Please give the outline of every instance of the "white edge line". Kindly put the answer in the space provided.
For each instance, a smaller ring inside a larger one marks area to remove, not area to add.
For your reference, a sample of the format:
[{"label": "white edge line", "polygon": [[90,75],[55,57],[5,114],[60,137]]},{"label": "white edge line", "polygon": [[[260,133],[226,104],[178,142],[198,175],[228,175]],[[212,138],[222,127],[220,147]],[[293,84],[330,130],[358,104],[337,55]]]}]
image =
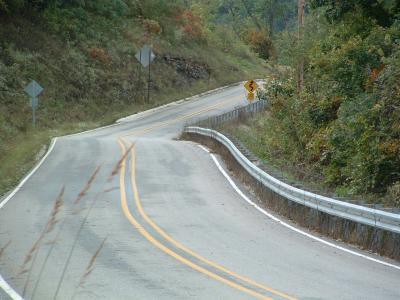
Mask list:
[{"label": "white edge line", "polygon": [[119,124],[132,121],[136,119],[138,117],[164,109],[169,107],[188,102],[194,100],[220,92],[226,89],[227,89],[239,86],[245,82],[246,81],[242,81],[234,83],[211,90],[185,98],[159,106],[140,112],[121,118],[116,121],[117,124]]},{"label": "white edge line", "polygon": [[202,145],[198,145],[198,147],[199,147],[203,150],[208,153],[210,153],[210,152],[207,148]]},{"label": "white edge line", "polygon": [[209,154],[219,170],[227,180],[236,192],[249,204],[266,216],[284,226],[289,229],[307,237],[314,240],[329,246],[345,252],[365,259],[371,261],[399,270],[400,270],[400,266],[399,266],[380,260],[374,258],[340,246],[317,237],[313,235],[303,231],[285,222],[271,214],[253,202],[239,189],[235,183],[226,172],[222,167],[214,154],[211,154],[209,150],[203,146],[199,145],[199,147]]},{"label": "white edge line", "polygon": [[72,137],[81,135],[96,131],[108,128],[113,127],[120,125],[119,123],[114,123],[109,125],[108,125],[84,131],[70,134],[61,136],[62,137]]},{"label": "white edge line", "polygon": [[135,120],[139,117],[145,116],[147,115],[169,107],[188,102],[192,100],[196,100],[205,96],[211,95],[233,87],[239,86],[246,81],[239,81],[241,82],[234,83],[208,91],[195,95],[185,98],[159,106],[151,108],[147,110],[139,112],[133,114],[119,119],[115,121],[115,123],[108,125],[76,133],[74,133],[62,136],[63,137],[72,137],[81,135],[100,130],[118,126],[122,124],[130,122]]},{"label": "white edge line", "polygon": [[36,172],[46,159],[52,151],[57,141],[57,137],[56,137],[52,139],[50,146],[47,151],[47,152],[42,158],[38,164],[25,176],[15,188],[0,204],[0,209],[4,207],[9,200],[16,194],[31,176]]},{"label": "white edge line", "polygon": [[[50,146],[45,154],[40,161],[24,178],[17,186],[0,204],[0,209],[2,209],[7,203],[21,188],[26,182],[40,167],[53,150],[55,145],[57,141],[57,137],[56,137],[52,139]],[[0,273],[0,288],[5,291],[6,294],[14,300],[18,300],[23,299],[3,278]]]},{"label": "white edge line", "polygon": [[11,297],[11,299],[16,300],[23,300],[23,298],[12,288],[10,286],[3,278],[0,274],[0,287],[4,290],[7,295]]}]

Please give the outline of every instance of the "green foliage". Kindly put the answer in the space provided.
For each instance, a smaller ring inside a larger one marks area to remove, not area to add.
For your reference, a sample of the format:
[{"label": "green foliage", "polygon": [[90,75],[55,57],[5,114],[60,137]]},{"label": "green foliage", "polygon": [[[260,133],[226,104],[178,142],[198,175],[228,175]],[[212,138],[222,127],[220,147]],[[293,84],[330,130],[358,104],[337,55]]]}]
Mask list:
[{"label": "green foliage", "polygon": [[202,15],[204,19],[215,24],[221,24],[232,29],[237,38],[247,43],[262,59],[269,59],[275,57],[275,48],[273,44],[273,37],[275,32],[278,32],[289,26],[296,14],[296,0],[288,0],[232,0],[208,1],[209,5],[204,5],[204,1],[196,0],[194,2],[199,6],[207,9],[202,9],[205,13]]},{"label": "green foliage", "polygon": [[343,17],[347,17],[356,13],[360,13],[365,16],[374,20],[381,26],[388,27],[396,21],[400,13],[400,2],[396,0],[342,0],[312,0],[310,5],[314,8],[324,6],[322,7],[327,7],[325,15],[331,22],[340,21]]},{"label": "green foliage", "polygon": [[271,76],[266,82],[265,87],[266,93],[266,97],[271,99],[275,99],[279,96],[287,97],[291,97],[294,95],[295,91],[294,86],[293,77],[285,76],[286,77],[276,78],[275,76]]},{"label": "green foliage", "polygon": [[[342,195],[350,195],[374,193],[379,196],[385,193],[394,195],[400,179],[400,79],[399,75],[400,69],[400,28],[398,20],[394,13],[396,6],[385,6],[391,16],[390,23],[380,25],[380,18],[370,15],[372,1],[318,1],[319,5],[328,5],[328,9],[320,8],[310,13],[306,20],[305,39],[300,43],[292,43],[295,32],[283,32],[278,38],[278,53],[280,61],[287,63],[290,67],[280,74],[279,78],[270,79],[266,86],[272,104],[268,133],[270,137],[272,151],[293,162],[297,161],[311,166],[325,178],[325,184],[335,188]],[[295,72],[300,54],[304,57],[306,70],[304,87],[300,94],[296,92]],[[319,15],[331,14],[335,8],[335,18],[327,22]],[[385,203],[396,203],[391,195]]]},{"label": "green foliage", "polygon": [[100,15],[111,17],[117,17],[126,14],[128,10],[128,4],[123,0],[99,0],[95,1],[91,0],[90,1],[70,0],[35,0],[31,1],[23,0],[0,0],[0,12],[13,15],[21,13],[32,12],[32,11],[37,13],[47,9],[68,8],[74,7],[75,8],[79,7]]}]

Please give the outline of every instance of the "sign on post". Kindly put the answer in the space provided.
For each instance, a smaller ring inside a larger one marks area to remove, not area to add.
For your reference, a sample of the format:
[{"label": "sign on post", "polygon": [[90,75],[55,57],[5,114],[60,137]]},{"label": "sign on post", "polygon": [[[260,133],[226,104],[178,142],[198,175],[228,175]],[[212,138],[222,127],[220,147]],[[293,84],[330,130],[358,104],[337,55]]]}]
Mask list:
[{"label": "sign on post", "polygon": [[255,97],[254,94],[255,91],[258,87],[257,83],[253,80],[248,80],[244,85],[248,92],[247,99],[251,102],[253,101]]},{"label": "sign on post", "polygon": [[142,64],[142,66],[146,68],[146,67],[150,65],[150,63],[154,60],[155,56],[155,55],[152,50],[148,45],[144,45],[136,54],[135,56],[138,61]]},{"label": "sign on post", "polygon": [[244,86],[245,86],[245,88],[249,91],[247,92],[253,93],[258,87],[257,83],[253,80],[250,80],[246,82]]},{"label": "sign on post", "polygon": [[41,93],[43,90],[43,88],[34,80],[33,80],[26,86],[25,91],[31,98],[34,98],[41,94]]},{"label": "sign on post", "polygon": [[39,104],[39,101],[37,97],[42,93],[43,89],[35,80],[32,80],[26,87],[24,90],[28,95],[30,98],[30,104],[32,108],[32,119],[33,125],[35,128],[36,122],[36,110]]},{"label": "sign on post", "polygon": [[[146,68],[148,65],[148,77],[147,102],[149,102],[150,98],[150,92],[151,72],[150,65],[151,63],[154,59],[156,57],[152,50],[148,45],[144,45],[136,54],[135,56],[142,66]],[[139,82],[140,80],[140,67],[139,69]]]}]

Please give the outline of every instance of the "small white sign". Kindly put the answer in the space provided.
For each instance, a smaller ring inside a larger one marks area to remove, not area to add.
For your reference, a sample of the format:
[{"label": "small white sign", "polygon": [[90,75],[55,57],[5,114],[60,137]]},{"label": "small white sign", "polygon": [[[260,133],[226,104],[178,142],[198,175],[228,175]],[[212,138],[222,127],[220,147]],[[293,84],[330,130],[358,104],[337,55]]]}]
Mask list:
[{"label": "small white sign", "polygon": [[135,56],[137,60],[141,63],[143,67],[147,67],[154,59],[155,58],[155,54],[153,53],[151,48],[147,45],[144,45],[137,53]]}]

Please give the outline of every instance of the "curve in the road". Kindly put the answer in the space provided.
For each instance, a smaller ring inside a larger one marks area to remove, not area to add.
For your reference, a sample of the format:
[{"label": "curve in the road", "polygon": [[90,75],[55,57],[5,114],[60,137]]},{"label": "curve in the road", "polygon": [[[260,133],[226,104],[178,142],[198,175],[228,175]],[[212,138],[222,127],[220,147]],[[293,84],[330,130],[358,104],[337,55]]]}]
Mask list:
[{"label": "curve in the road", "polygon": [[215,155],[210,153],[210,151],[203,146],[199,145],[203,150],[210,154],[211,157],[217,167],[222,174],[227,180],[236,192],[248,203],[267,217],[272,219],[280,224],[285,227],[302,235],[312,239],[326,245],[337,249],[342,251],[362,258],[397,270],[400,270],[400,266],[389,263],[363,254],[340,246],[332,243],[308,233],[293,226],[281,220],[265,210],[258,205],[252,201],[240,190],[222,167],[218,161]]},{"label": "curve in the road", "polygon": [[[214,109],[221,108],[232,102],[237,97],[233,97],[226,100],[218,103],[182,116],[163,122],[157,123],[152,126],[139,131],[136,130],[128,132],[123,135],[125,137],[130,136],[134,134],[137,136],[142,135],[153,130],[173,124],[177,123],[180,121],[186,120],[198,115],[211,111]],[[52,152],[57,142],[58,137],[53,138],[49,147],[46,153],[33,169],[28,173],[8,196],[0,202],[0,209],[4,207],[18,192],[24,185],[35,173],[41,166]],[[18,292],[13,289],[4,278],[0,275],[0,287],[11,299],[18,300],[23,299]],[[82,135],[104,129],[120,126],[122,123],[118,123],[89,130],[64,136],[65,137],[70,137]]]},{"label": "curve in the road", "polygon": [[[185,121],[200,114],[214,115],[243,103],[239,88],[220,95],[163,110],[156,114],[147,114],[105,129],[60,140],[47,161],[3,211],[0,227],[8,225],[9,231],[2,240],[6,242],[8,237],[22,237],[8,251],[4,270],[18,291],[22,290],[24,279],[12,278],[13,268],[23,257],[24,249],[30,247],[33,234],[42,228],[42,210],[48,210],[52,195],[56,193],[58,184],[67,182],[71,188],[67,198],[73,197],[91,167],[104,163],[106,167],[101,175],[108,187],[121,190],[103,196],[86,227],[85,234],[81,236],[68,272],[60,299],[69,299],[70,291],[76,289],[83,264],[90,260],[94,247],[107,234],[113,236],[96,263],[96,271],[79,294],[82,299],[92,298],[125,299],[134,296],[139,299],[187,299],[191,297],[202,299],[213,297],[220,299],[245,299],[252,297],[263,299],[289,299],[283,291],[303,298],[398,299],[398,274],[387,268],[351,257],[303,237],[303,231],[294,227],[288,227],[277,218],[274,222],[260,215],[240,199],[212,162],[210,156],[218,166],[215,155],[202,153],[194,144],[172,141],[178,136]],[[39,294],[41,299],[49,299],[59,276],[59,265],[68,255],[68,250],[77,236],[76,231],[83,220],[83,215],[74,219],[60,241],[57,256],[53,257]],[[32,188],[47,182],[49,177],[53,180],[51,192]],[[91,195],[104,188],[104,183],[96,182]],[[122,137],[125,142],[125,152],[116,142]],[[137,144],[133,152],[129,147],[134,140]],[[244,274],[248,277],[234,273],[223,266]],[[229,209],[219,209],[228,203]],[[18,219],[13,216],[19,211]],[[31,231],[24,234],[26,227]],[[120,158],[116,167],[116,158]],[[239,225],[237,216],[241,217]]]},{"label": "curve in the road", "polygon": [[203,257],[174,239],[156,224],[146,213],[143,208],[141,200],[138,191],[136,181],[136,156],[135,149],[136,148],[132,147],[131,152],[131,184],[133,188],[134,192],[135,202],[139,213],[150,226],[163,237],[172,244],[178,248],[206,264],[211,266],[229,275],[247,283],[256,287],[264,290],[287,299],[293,300],[297,298],[295,298],[267,286],[261,284],[249,278],[236,273],[218,264]]},{"label": "curve in the road", "polygon": [[182,116],[163,122],[158,123],[154,125],[143,129],[138,131],[138,130],[131,131],[120,136],[121,138],[125,137],[128,137],[133,135],[138,136],[143,135],[147,133],[156,129],[160,128],[177,123],[181,121],[186,120],[198,115],[208,112],[217,108],[220,108],[231,102],[233,98],[228,99],[228,100],[220,102],[217,104],[209,106],[203,109],[197,110],[189,114],[186,114]]},{"label": "curve in the road", "polygon": [[[165,253],[184,264],[193,269],[233,288],[237,289],[254,297],[258,299],[272,300],[272,298],[261,294],[236,283],[206,269],[183,257],[167,247],[155,238],[136,220],[132,214],[129,209],[126,195],[125,180],[126,166],[126,162],[127,158],[125,154],[126,150],[123,144],[120,142],[121,149],[124,156],[125,156],[121,163],[120,168],[120,187],[121,203],[122,209],[126,217],[133,226],[138,230],[140,234],[144,237],[152,244]],[[134,193],[137,194],[137,190],[134,189]]]}]

